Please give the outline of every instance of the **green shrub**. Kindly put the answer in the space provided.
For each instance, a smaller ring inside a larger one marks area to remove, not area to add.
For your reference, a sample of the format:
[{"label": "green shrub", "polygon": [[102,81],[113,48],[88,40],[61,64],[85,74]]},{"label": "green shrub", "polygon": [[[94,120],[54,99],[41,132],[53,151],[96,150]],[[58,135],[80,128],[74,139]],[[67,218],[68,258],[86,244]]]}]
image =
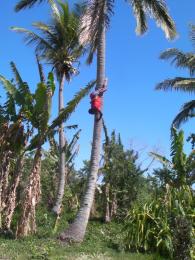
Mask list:
[{"label": "green shrub", "polygon": [[195,217],[194,210],[194,201],[192,192],[188,186],[182,186],[178,189],[167,186],[165,193],[161,195],[161,198],[155,199],[151,203],[147,203],[143,206],[136,206],[130,210],[125,221],[125,226],[123,230],[125,234],[124,237],[124,246],[132,251],[143,252],[157,252],[166,257],[172,258],[179,254],[179,248],[182,252],[182,258],[173,258],[176,259],[189,259],[190,251],[191,249],[191,257],[193,260],[193,248],[191,248],[194,231],[194,227],[190,224],[194,222]]},{"label": "green shrub", "polygon": [[139,207],[133,209],[129,212],[124,229],[123,229],[125,233],[125,237],[124,241],[125,247],[133,251],[144,252],[154,252],[156,251],[165,256],[171,257],[173,252],[173,246],[171,236],[171,231],[168,222],[167,216],[164,211],[161,203],[157,203],[155,201],[149,204],[145,204],[143,208]]}]

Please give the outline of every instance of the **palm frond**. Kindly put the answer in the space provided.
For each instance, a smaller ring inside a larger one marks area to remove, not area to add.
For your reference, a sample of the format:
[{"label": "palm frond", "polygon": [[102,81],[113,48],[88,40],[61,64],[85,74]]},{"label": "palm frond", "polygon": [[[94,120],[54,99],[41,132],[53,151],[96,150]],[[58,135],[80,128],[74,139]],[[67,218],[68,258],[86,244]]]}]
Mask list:
[{"label": "palm frond", "polygon": [[12,30],[25,35],[24,38],[24,40],[27,45],[31,45],[32,44],[36,45],[35,49],[36,53],[42,53],[46,50],[48,49],[52,49],[52,46],[43,38],[37,34],[31,31],[24,28],[16,27],[12,26],[14,27],[11,27]]},{"label": "palm frond", "polygon": [[171,60],[171,64],[175,65],[177,67],[181,68],[185,68],[189,69],[191,75],[194,75],[195,71],[195,54],[190,52],[189,53],[185,53],[175,48],[170,48],[172,49],[167,49],[167,50],[161,53],[160,58],[166,60]]},{"label": "palm frond", "polygon": [[46,0],[21,0],[16,4],[15,9],[16,13],[17,12],[26,8],[30,8],[34,6],[35,4],[39,4],[45,1]]},{"label": "palm frond", "polygon": [[40,81],[44,83],[45,81],[45,76],[43,71],[43,67],[41,63],[40,64],[40,59],[38,55],[36,53],[36,58],[39,72],[40,80]]},{"label": "palm frond", "polygon": [[77,4],[77,10],[70,10],[68,3],[59,1],[56,3],[52,0],[48,0],[49,3],[52,10],[52,17],[51,21],[47,24],[40,22],[33,23],[33,25],[38,32],[36,33],[32,31],[22,28],[12,27],[12,29],[19,33],[23,33],[24,37],[24,40],[27,45],[35,45],[35,51],[39,56],[43,60],[48,64],[52,66],[54,71],[56,74],[58,79],[60,79],[62,75],[65,75],[67,81],[78,72],[77,68],[73,68],[75,63],[78,67],[78,61],[79,57],[83,54],[83,47],[79,44],[78,35],[79,13],[79,4]]},{"label": "palm frond", "polygon": [[[48,0],[50,4],[50,6],[52,10],[52,15],[56,21],[57,21],[61,24],[63,22],[61,18],[62,18],[62,16],[58,7],[55,2],[56,1],[51,0]],[[58,1],[59,5],[63,6],[67,6],[68,8],[68,5],[69,4],[65,3],[61,5],[61,4],[60,0],[59,3]]]},{"label": "palm frond", "polygon": [[194,93],[195,91],[195,79],[193,78],[189,78],[177,77],[173,79],[167,79],[158,84],[157,85],[155,88],[157,90],[166,90],[164,91],[171,90],[181,91],[183,92]]},{"label": "palm frond", "polygon": [[147,12],[154,18],[157,23],[158,26],[164,31],[165,35],[168,39],[174,39],[176,36],[176,31],[175,24],[173,20],[169,14],[168,11],[167,7],[164,0],[143,0],[145,9],[146,7],[146,12]]},{"label": "palm frond", "polygon": [[178,115],[176,116],[172,123],[172,127],[173,126],[177,128],[179,128],[181,125],[182,124],[188,121],[190,118],[195,117],[195,100],[192,100],[192,101],[185,103],[182,108]]},{"label": "palm frond", "polygon": [[57,118],[53,120],[53,121],[50,127],[48,128],[51,129],[51,130],[58,126],[63,122],[67,121],[70,116],[74,111],[77,105],[78,105],[82,98],[83,98],[87,95],[94,85],[95,85],[96,81],[91,81],[86,87],[82,89],[78,92],[77,93],[73,99],[67,103],[67,106],[63,109],[62,110]]},{"label": "palm frond", "polygon": [[104,30],[105,27],[108,28],[110,23],[110,17],[112,16],[113,12],[114,1],[112,0],[90,0],[85,3],[84,11],[82,16],[80,20],[79,37],[80,44],[84,46],[88,46],[89,48],[89,56],[87,60],[88,63],[91,63],[93,59],[93,55],[96,50],[97,50],[99,33],[103,30]]},{"label": "palm frond", "polygon": [[129,0],[130,3],[133,9],[133,10],[137,25],[136,26],[136,33],[139,35],[144,34],[147,30],[148,29],[147,25],[147,21],[145,11],[143,4],[143,1],[139,0]]}]

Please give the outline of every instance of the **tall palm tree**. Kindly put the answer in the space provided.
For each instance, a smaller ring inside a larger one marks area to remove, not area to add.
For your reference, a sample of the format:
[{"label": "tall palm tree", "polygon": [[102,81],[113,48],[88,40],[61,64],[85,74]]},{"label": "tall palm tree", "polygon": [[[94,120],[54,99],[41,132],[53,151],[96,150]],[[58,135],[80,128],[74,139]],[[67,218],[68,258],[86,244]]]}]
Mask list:
[{"label": "tall palm tree", "polygon": [[[52,17],[51,22],[47,24],[40,22],[33,23],[33,25],[40,33],[38,34],[23,28],[12,27],[14,30],[25,35],[25,40],[27,44],[35,44],[35,51],[44,61],[52,66],[59,82],[59,113],[64,107],[64,87],[65,81],[69,82],[72,77],[78,73],[78,72],[74,65],[78,63],[80,57],[83,53],[83,49],[78,40],[78,29],[80,10],[79,6],[77,4],[74,10],[70,10],[68,3],[63,3],[59,1],[57,5],[54,1],[50,0],[49,2],[52,10]],[[64,126],[62,123],[59,128],[59,145],[60,149],[59,172],[59,182],[56,200],[53,210],[56,214],[59,214],[63,198],[66,179],[65,154],[63,148],[66,142],[64,134]],[[29,5],[31,7],[36,2],[43,2],[41,1],[20,1],[16,7],[16,11]]]},{"label": "tall palm tree", "polygon": [[[101,87],[105,78],[105,52],[106,30],[110,23],[110,17],[113,13],[114,5],[114,0],[88,0],[86,4],[85,12],[81,20],[81,35],[80,39],[81,43],[89,46],[89,50],[88,63],[92,62],[93,55],[97,50],[97,89]],[[99,162],[99,156],[101,141],[101,137],[102,121],[97,119],[95,115],[94,125],[93,140],[91,156],[91,160],[90,175],[89,174],[87,189],[81,207],[73,224],[65,232],[61,234],[60,239],[64,241],[82,241],[84,237],[94,196],[95,188],[97,177]],[[137,22],[136,31],[137,34],[144,34],[147,30],[147,15],[153,16],[157,23],[165,33],[166,37],[170,39],[174,38],[176,34],[175,26],[173,21],[168,13],[164,0],[130,0],[129,2],[132,8]],[[16,12],[24,8],[33,6],[36,3],[42,2],[45,0],[20,0],[16,6]]]},{"label": "tall palm tree", "polygon": [[[160,58],[166,60],[170,60],[172,65],[173,64],[178,68],[183,68],[188,70],[190,74],[190,77],[186,78],[187,77],[176,77],[172,79],[167,79],[157,85],[156,88],[158,90],[173,90],[190,93],[190,94],[194,94],[195,92],[195,56],[194,52],[191,52],[185,53],[180,50],[174,48],[164,51],[160,56]],[[175,118],[172,123],[172,128],[173,126],[177,128],[178,128],[182,125],[181,124],[185,122],[189,119],[193,117],[195,117],[195,100],[191,100],[183,105],[180,112],[179,112]],[[193,45],[195,45],[195,26],[191,24],[190,34]]]},{"label": "tall palm tree", "polygon": [[[92,62],[94,53],[97,51],[97,83],[96,90],[102,87],[105,77],[105,54],[106,32],[106,28],[108,28],[110,23],[110,18],[113,13],[114,7],[114,0],[91,0],[87,2],[84,14],[81,19],[81,24],[80,26],[81,34],[80,38],[81,44],[89,46],[89,50],[88,63]],[[86,188],[86,192],[74,222],[60,236],[61,241],[75,241],[79,242],[83,240],[85,234],[90,212],[92,206],[96,184],[99,165],[99,159],[101,140],[102,120],[97,120],[97,117],[95,116],[94,124],[93,139],[91,154],[90,174],[89,174]],[[142,34],[147,31],[147,22],[146,18],[148,14],[152,15],[158,24],[162,28],[165,33],[166,37],[171,39],[175,37],[176,33],[174,23],[169,15],[164,1],[162,0],[131,0],[129,2],[133,9],[137,24],[136,31],[138,34]]]}]

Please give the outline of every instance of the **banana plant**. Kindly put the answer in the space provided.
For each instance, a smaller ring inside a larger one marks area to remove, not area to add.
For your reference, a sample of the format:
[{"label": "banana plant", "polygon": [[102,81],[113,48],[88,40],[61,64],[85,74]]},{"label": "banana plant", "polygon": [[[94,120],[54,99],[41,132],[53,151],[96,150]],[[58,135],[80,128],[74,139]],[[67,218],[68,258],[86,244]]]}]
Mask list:
[{"label": "banana plant", "polygon": [[193,179],[195,166],[195,150],[191,150],[193,151],[187,156],[184,152],[183,150],[184,142],[184,135],[183,131],[179,131],[179,133],[174,127],[172,130],[171,155],[171,160],[170,160],[163,156],[159,154],[152,152],[149,154],[157,160],[162,163],[163,167],[167,168],[168,169],[170,182],[169,184],[175,187],[179,187],[183,185],[193,185],[194,181]]},{"label": "banana plant", "polygon": [[[11,68],[14,76],[15,82],[8,80],[0,74],[0,82],[6,91],[7,99],[5,103],[1,108],[0,115],[1,126],[0,129],[1,134],[0,143],[1,144],[0,155],[0,211],[3,215],[3,219],[0,226],[5,229],[9,229],[16,204],[16,190],[18,186],[21,175],[23,162],[24,158],[24,152],[26,144],[29,138],[31,133],[28,122],[28,115],[27,111],[30,111],[30,107],[32,107],[32,100],[28,86],[25,82],[23,82],[15,65],[12,61],[11,64]],[[8,177],[13,171],[12,178]]]},{"label": "banana plant", "polygon": [[[0,75],[0,82],[6,90],[9,96],[4,109],[7,113],[5,119],[7,118],[8,122],[13,121],[19,122],[18,120],[27,126],[27,131],[29,136],[35,133],[33,137],[30,138],[30,143],[26,144],[21,151],[21,159],[27,151],[35,150],[34,162],[28,184],[25,190],[25,195],[22,212],[21,219],[18,226],[17,235],[22,236],[26,235],[30,232],[36,232],[35,217],[35,207],[39,200],[40,188],[41,149],[42,146],[51,134],[60,124],[68,119],[79,103],[81,99],[87,95],[95,83],[94,81],[89,83],[86,87],[80,90],[61,112],[59,116],[54,120],[50,126],[48,124],[50,116],[51,106],[51,99],[55,88],[53,74],[50,72],[46,83],[42,68],[42,67],[37,59],[40,77],[40,82],[37,86],[36,92],[32,94],[27,83],[23,81],[14,63],[12,61],[11,65],[15,78],[16,79],[10,81]],[[21,171],[17,171],[20,172],[14,187],[14,197],[16,194],[16,189],[19,182],[19,176],[21,175]],[[11,210],[7,210],[13,214],[15,206],[15,202],[14,202]],[[10,147],[18,144],[18,142],[14,142]],[[1,120],[3,120],[3,111],[1,114]],[[19,108],[19,115],[15,112]],[[32,223],[30,229],[28,223]],[[9,224],[12,217],[9,217]],[[21,167],[22,169],[22,163],[20,163]]]},{"label": "banana plant", "polygon": [[53,130],[57,127],[63,122],[69,119],[70,116],[80,101],[90,90],[93,86],[94,82],[90,83],[84,88],[79,91],[75,96],[60,113],[58,117],[49,125],[48,124],[50,117],[51,103],[51,99],[53,95],[55,87],[54,84],[53,74],[49,72],[47,85],[45,82],[38,83],[37,90],[34,96],[35,102],[31,119],[32,125],[37,129],[38,133],[31,139],[31,143],[27,148],[27,150],[31,150],[35,149],[35,155],[31,174],[29,179],[29,183],[25,190],[25,196],[21,218],[18,225],[17,233],[17,237],[21,237],[26,236],[30,233],[36,233],[35,209],[40,197],[40,181],[41,159],[42,153],[41,149],[43,144],[47,141]]},{"label": "banana plant", "polygon": [[34,105],[32,110],[32,114],[30,118],[31,123],[33,127],[37,129],[35,153],[31,172],[28,183],[25,189],[24,193],[24,197],[21,217],[19,223],[18,222],[17,236],[20,237],[28,235],[30,233],[36,233],[36,224],[35,219],[36,206],[39,201],[41,192],[40,185],[41,158],[42,156],[42,146],[45,142],[45,133],[48,128],[48,123],[50,118],[51,108],[51,103],[52,97],[54,93],[55,87],[53,75],[54,74],[50,73],[48,75],[47,83],[42,80],[37,86],[36,92],[33,96],[34,100]]}]

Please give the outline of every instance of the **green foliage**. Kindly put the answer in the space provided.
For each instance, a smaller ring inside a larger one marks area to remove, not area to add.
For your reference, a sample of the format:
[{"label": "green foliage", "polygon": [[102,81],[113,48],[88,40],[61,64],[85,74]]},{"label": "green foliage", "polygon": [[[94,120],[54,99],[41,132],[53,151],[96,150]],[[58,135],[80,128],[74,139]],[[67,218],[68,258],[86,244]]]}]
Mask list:
[{"label": "green foliage", "polygon": [[[193,77],[195,74],[195,56],[194,52],[189,53],[185,53],[177,49],[173,48],[167,50],[162,53],[160,57],[161,59],[170,60],[172,65],[173,64],[179,68],[187,68],[189,71],[191,77],[188,78],[184,77],[176,77],[172,79],[167,79],[158,84],[156,87],[157,90],[173,90],[185,92],[190,93],[190,94],[195,92],[195,80]],[[178,127],[180,127],[182,123],[184,123],[195,116],[194,112],[195,108],[195,100],[191,100],[191,101],[186,103],[182,106],[181,110],[174,119],[172,123],[172,127],[180,128]],[[190,33],[192,42],[194,43],[195,26],[191,24],[190,29]]]},{"label": "green foliage", "polygon": [[127,217],[126,223],[123,231],[126,231],[125,240],[124,238],[124,243],[128,249],[135,251],[148,252],[158,252],[166,256],[171,256],[173,248],[171,237],[171,232],[166,214],[162,206],[162,201],[158,202],[154,201],[151,203],[145,204],[144,207],[137,208],[133,208],[129,213]]},{"label": "green foliage", "polygon": [[133,209],[130,210],[125,222],[126,222],[124,230],[125,234],[124,244],[125,243],[127,249],[145,252],[157,252],[166,257],[177,259],[189,259],[192,242],[194,234],[194,228],[192,225],[195,221],[195,203],[193,191],[191,187],[192,183],[191,179],[194,169],[194,149],[188,157],[183,151],[184,139],[184,135],[182,131],[178,132],[174,129],[172,129],[171,156],[171,161],[162,156],[152,152],[151,155],[162,163],[163,167],[162,169],[155,170],[153,179],[157,179],[153,184],[155,193],[152,202],[148,202],[144,205],[135,205]]},{"label": "green foliage", "polygon": [[187,141],[191,143],[192,147],[193,150],[195,147],[195,134],[191,133],[193,134],[189,134],[191,135],[187,138]]},{"label": "green foliage", "polygon": [[184,186],[179,189],[177,189],[167,186],[166,192],[158,198],[149,203],[146,203],[144,206],[136,207],[129,211],[124,229],[125,235],[124,243],[128,249],[133,250],[144,252],[158,252],[163,255],[172,258],[175,253],[175,249],[179,246],[175,238],[175,233],[181,231],[175,229],[179,227],[173,225],[179,218],[183,217],[185,223],[189,223],[186,229],[186,234],[183,233],[189,240],[189,244],[185,245],[185,238],[183,241],[183,247],[187,248],[191,248],[191,240],[192,232],[191,223],[194,223],[195,220],[194,203],[192,191],[190,190],[188,186]]},{"label": "green foliage", "polygon": [[[24,28],[12,27],[12,29],[20,33],[24,34],[24,39],[27,44],[35,44],[35,50],[36,54],[48,64],[51,64],[57,77],[60,82],[65,75],[66,80],[70,81],[71,77],[77,74],[78,72],[76,68],[74,68],[74,64],[78,64],[79,58],[83,53],[83,47],[79,44],[78,39],[79,14],[79,8],[75,7],[74,10],[71,10],[68,3],[59,1],[57,2],[49,0],[48,2],[50,6],[52,13],[51,18],[49,23],[47,24],[40,22],[33,23],[33,27],[40,33],[33,32]],[[33,0],[34,1],[21,1],[16,5],[16,10],[22,9],[28,6],[30,7],[34,5],[37,1]]]},{"label": "green foliage", "polygon": [[153,157],[162,163],[163,166],[167,171],[166,181],[167,180],[169,179],[169,184],[170,184],[176,187],[180,187],[180,186],[188,184],[191,185],[193,184],[193,178],[192,178],[195,165],[195,152],[193,149],[191,152],[188,156],[184,153],[184,135],[183,131],[179,131],[179,133],[174,127],[172,130],[171,152],[171,160],[169,160],[163,156],[160,155],[155,153],[150,153]]},{"label": "green foliage", "polygon": [[[90,259],[109,259],[140,260],[164,260],[157,255],[133,253],[125,252],[118,250],[117,245],[120,241],[120,234],[121,224],[115,223],[105,224],[98,222],[89,222],[88,230],[85,241],[81,244],[77,244],[69,246],[65,246],[61,244],[57,241],[55,237],[47,235],[41,236],[43,229],[47,230],[49,228],[48,223],[55,219],[55,216],[45,215],[46,220],[42,222],[42,229],[38,236],[33,236],[25,239],[15,240],[7,240],[0,238],[1,249],[0,252],[0,258],[7,258],[15,260],[45,259],[46,260],[62,260],[67,259],[71,260]],[[43,213],[38,210],[38,215]]]},{"label": "green foliage", "polygon": [[34,7],[34,4],[43,2],[46,0],[21,0],[16,4],[15,9],[16,13],[17,12],[23,9],[32,7],[33,5]]},{"label": "green foliage", "polygon": [[116,203],[117,210],[114,215],[118,217],[124,217],[131,206],[135,201],[139,192],[146,181],[144,177],[142,176],[143,172],[137,164],[138,154],[133,150],[125,150],[123,145],[121,139],[120,135],[116,136],[115,130],[111,133],[111,137],[108,136],[106,128],[104,124],[105,139],[104,148],[103,166],[101,172],[103,175],[103,179],[104,187],[109,184],[109,194],[107,194],[110,206],[111,212],[112,203]]},{"label": "green foliage", "polygon": [[56,119],[55,118],[51,124],[50,128],[51,130],[53,129],[64,121],[68,120],[68,119],[70,116],[74,111],[76,107],[82,99],[83,98],[87,95],[94,85],[95,83],[95,81],[90,81],[92,82],[88,83],[86,87],[82,89],[78,92],[77,92],[72,100],[68,102],[66,107],[63,109],[61,111],[58,117]]},{"label": "green foliage", "polygon": [[[93,60],[93,56],[97,48],[99,40],[99,34],[103,28],[103,23],[107,29],[110,25],[110,21],[112,16],[114,12],[114,4],[115,4],[113,0],[101,1],[93,0],[95,1],[86,1],[83,15],[81,17],[80,32],[80,40],[81,44],[88,47],[88,55],[87,62],[90,64]],[[148,29],[147,16],[152,17],[161,28],[164,32],[166,37],[170,39],[175,38],[176,34],[175,24],[174,23],[168,12],[165,2],[157,0],[151,2],[146,0],[142,1],[134,0],[126,1],[132,8],[134,16],[136,20],[136,34],[140,35],[144,34]]]},{"label": "green foliage", "polygon": [[179,216],[175,218],[174,225],[173,241],[174,251],[174,259],[178,259],[191,260],[190,251],[192,245],[191,232],[191,223],[185,217]]}]

